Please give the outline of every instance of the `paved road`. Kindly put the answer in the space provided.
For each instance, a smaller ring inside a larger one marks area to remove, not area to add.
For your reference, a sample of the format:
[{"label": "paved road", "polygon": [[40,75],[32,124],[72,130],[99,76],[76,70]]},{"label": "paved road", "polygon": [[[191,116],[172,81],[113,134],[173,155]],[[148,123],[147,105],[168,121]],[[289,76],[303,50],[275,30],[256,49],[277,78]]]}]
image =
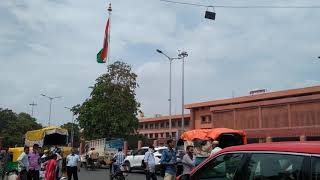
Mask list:
[{"label": "paved road", "polygon": [[[100,169],[92,171],[88,171],[82,168],[79,174],[79,180],[109,180],[109,169]],[[143,172],[136,171],[136,172],[129,173],[127,180],[145,180],[145,176]],[[159,177],[156,178],[159,180],[163,180],[163,178]]]}]

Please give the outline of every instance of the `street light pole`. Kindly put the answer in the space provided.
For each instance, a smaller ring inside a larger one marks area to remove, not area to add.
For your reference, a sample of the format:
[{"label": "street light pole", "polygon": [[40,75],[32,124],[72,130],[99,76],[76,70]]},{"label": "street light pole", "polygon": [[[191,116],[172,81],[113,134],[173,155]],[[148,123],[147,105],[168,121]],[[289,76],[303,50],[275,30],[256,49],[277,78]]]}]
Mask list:
[{"label": "street light pole", "polygon": [[74,147],[74,113],[73,113],[71,108],[67,107],[64,107],[67,109],[71,111],[72,113],[72,122],[71,137],[71,147]]},{"label": "street light pole", "polygon": [[171,88],[172,84],[172,61],[176,59],[181,59],[180,57],[176,57],[174,58],[170,57],[166,54],[161,51],[162,50],[157,49],[156,51],[161,54],[165,56],[167,58],[168,58],[170,66],[169,79],[169,100],[168,98],[169,104],[169,134],[171,139],[172,137],[172,113],[171,109],[172,103],[172,86]]},{"label": "street light pole", "polygon": [[184,119],[184,67],[185,57],[189,56],[188,55],[188,53],[184,51],[183,51],[178,55],[182,60],[182,124],[181,122],[182,126],[182,131],[184,132],[185,129],[184,128],[185,124]]},{"label": "street light pole", "polygon": [[53,99],[61,98],[61,96],[53,97],[48,96],[44,94],[41,94],[41,96],[48,98],[50,101],[49,110],[49,114],[48,127],[50,126],[51,119],[51,115],[52,103]]}]

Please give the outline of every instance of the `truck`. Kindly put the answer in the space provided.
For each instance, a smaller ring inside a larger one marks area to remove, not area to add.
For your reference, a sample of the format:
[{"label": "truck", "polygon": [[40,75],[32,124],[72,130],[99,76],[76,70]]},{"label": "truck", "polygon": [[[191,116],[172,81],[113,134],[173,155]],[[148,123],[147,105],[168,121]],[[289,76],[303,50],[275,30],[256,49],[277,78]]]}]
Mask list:
[{"label": "truck", "polygon": [[112,139],[108,138],[100,138],[102,139],[98,139],[87,141],[85,141],[85,154],[81,155],[81,165],[87,167],[87,155],[91,148],[95,148],[95,152],[96,150],[99,154],[98,162],[100,167],[101,165],[110,166],[111,165],[114,154],[117,152],[118,148],[122,148],[123,150],[124,144],[124,140],[121,138]]}]

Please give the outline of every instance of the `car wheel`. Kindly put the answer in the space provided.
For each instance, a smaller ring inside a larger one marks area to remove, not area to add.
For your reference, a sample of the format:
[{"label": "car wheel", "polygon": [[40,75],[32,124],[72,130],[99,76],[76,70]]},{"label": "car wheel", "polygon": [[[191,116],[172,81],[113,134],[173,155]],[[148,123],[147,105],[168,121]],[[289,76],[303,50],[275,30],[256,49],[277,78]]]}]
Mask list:
[{"label": "car wheel", "polygon": [[132,172],[132,167],[131,169],[130,162],[129,161],[125,161],[125,163],[124,163],[128,168],[128,172]]}]

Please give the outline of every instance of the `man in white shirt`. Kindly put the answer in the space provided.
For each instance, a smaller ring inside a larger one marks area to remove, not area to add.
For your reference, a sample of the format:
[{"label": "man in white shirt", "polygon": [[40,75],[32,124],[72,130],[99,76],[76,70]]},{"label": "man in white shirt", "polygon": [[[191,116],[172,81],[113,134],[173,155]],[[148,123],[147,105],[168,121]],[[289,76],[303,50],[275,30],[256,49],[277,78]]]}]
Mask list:
[{"label": "man in white shirt", "polygon": [[76,154],[75,153],[76,151],[77,150],[73,149],[71,154],[67,156],[67,172],[68,180],[71,180],[72,177],[72,175],[74,180],[78,180],[78,176],[77,172],[80,171],[80,157]]},{"label": "man in white shirt", "polygon": [[144,162],[146,166],[146,180],[151,180],[149,179],[156,180],[157,180],[155,173],[155,160],[154,153],[155,149],[154,146],[150,146],[148,151],[145,153],[144,158]]},{"label": "man in white shirt", "polygon": [[213,141],[212,144],[212,148],[213,148],[210,154],[211,155],[220,151],[221,150],[222,150],[219,146],[219,141]]},{"label": "man in white shirt", "polygon": [[29,167],[29,162],[28,157],[29,151],[29,147],[24,147],[24,151],[19,157],[17,160],[18,165],[18,169],[20,178],[20,180],[27,180],[28,173]]}]

